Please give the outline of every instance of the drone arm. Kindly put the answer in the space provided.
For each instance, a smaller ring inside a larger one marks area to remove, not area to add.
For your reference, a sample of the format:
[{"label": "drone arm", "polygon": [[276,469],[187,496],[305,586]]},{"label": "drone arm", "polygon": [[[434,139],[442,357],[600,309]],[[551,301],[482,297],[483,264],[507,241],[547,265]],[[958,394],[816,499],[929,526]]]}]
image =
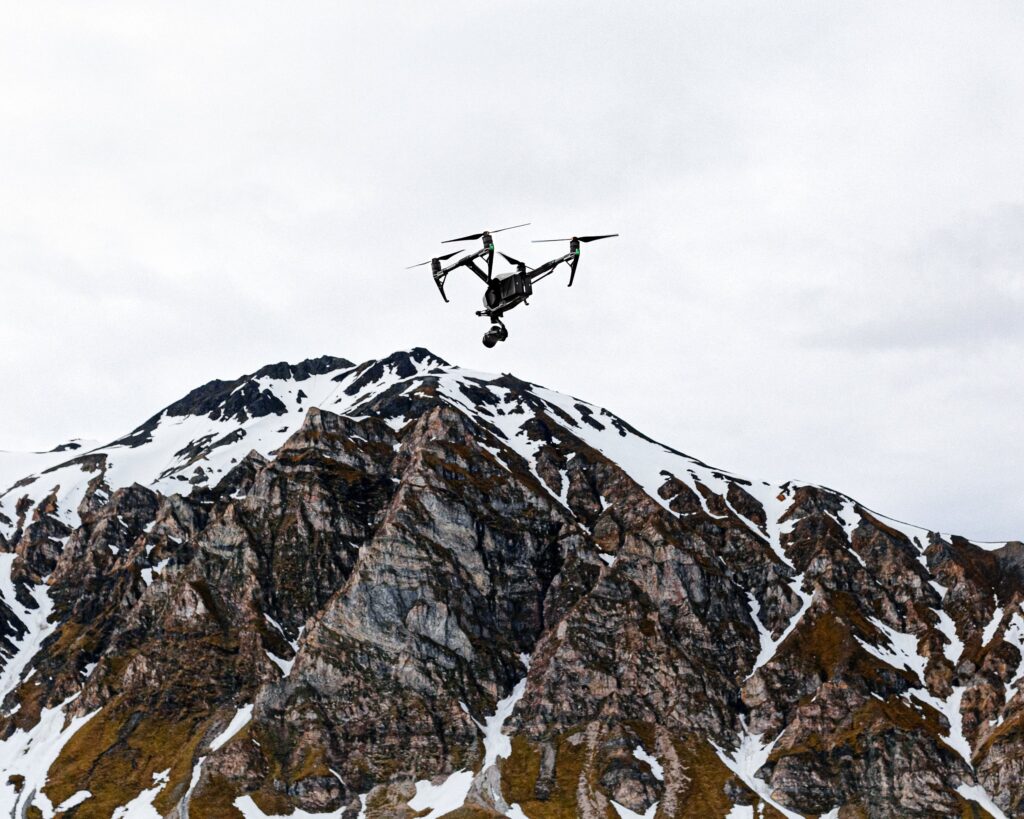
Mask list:
[{"label": "drone arm", "polygon": [[539,281],[552,273],[562,261],[562,259],[557,259],[546,262],[535,268],[530,273],[530,278],[532,283]]},{"label": "drone arm", "polygon": [[490,266],[488,266],[487,274],[474,263],[474,257],[467,257],[464,261],[465,265],[471,269],[476,276],[486,283],[489,283],[490,279],[489,272],[490,274]]},{"label": "drone arm", "polygon": [[571,264],[571,261],[574,257],[570,254],[566,254],[565,256],[546,262],[534,269],[531,273],[531,282],[535,283],[550,275],[564,262]]}]

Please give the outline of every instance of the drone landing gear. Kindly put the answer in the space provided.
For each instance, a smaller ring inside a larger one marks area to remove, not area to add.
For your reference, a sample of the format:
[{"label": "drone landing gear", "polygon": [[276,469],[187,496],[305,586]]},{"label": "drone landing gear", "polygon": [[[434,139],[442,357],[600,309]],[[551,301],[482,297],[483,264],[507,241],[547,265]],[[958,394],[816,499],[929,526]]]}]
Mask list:
[{"label": "drone landing gear", "polygon": [[500,341],[504,341],[508,337],[508,333],[507,329],[499,319],[493,318],[494,324],[484,335],[482,340],[485,347],[492,348]]}]

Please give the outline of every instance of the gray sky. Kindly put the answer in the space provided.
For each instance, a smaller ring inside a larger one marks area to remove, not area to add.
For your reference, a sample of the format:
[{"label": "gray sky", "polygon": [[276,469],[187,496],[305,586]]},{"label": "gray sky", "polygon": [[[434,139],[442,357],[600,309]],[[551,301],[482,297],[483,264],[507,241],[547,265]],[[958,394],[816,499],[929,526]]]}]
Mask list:
[{"label": "gray sky", "polygon": [[[823,482],[898,518],[983,539],[1024,538],[1024,378],[1024,13],[1018,3],[653,3],[591,2],[271,3],[4,2],[0,36],[0,384],[0,449],[48,448],[72,435],[110,440],[206,379],[239,375],[265,363],[329,353],[359,361],[418,344],[474,370],[506,371],[604,405],[659,439],[741,475]],[[439,240],[523,221],[532,227],[500,235],[499,249],[535,262],[549,249],[528,239],[619,231],[621,238],[587,246],[573,290],[562,273],[541,283],[531,305],[509,314],[510,341],[489,352],[480,345],[479,282],[450,278],[451,305],[441,303],[427,272],[401,269],[440,250]]]}]

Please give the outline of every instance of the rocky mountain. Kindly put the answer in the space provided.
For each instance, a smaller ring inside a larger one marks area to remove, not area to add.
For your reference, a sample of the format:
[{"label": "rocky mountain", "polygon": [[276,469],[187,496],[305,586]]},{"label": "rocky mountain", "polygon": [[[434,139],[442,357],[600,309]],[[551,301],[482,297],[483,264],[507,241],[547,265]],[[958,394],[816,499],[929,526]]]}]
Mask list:
[{"label": "rocky mountain", "polygon": [[297,817],[601,817],[1024,817],[1024,543],[983,544],[902,524],[823,486],[744,479],[655,442],[604,409],[514,378],[467,371],[418,349],[362,364],[326,357],[204,385],[109,445],[73,441],[53,452],[0,457],[0,815],[16,817]]}]

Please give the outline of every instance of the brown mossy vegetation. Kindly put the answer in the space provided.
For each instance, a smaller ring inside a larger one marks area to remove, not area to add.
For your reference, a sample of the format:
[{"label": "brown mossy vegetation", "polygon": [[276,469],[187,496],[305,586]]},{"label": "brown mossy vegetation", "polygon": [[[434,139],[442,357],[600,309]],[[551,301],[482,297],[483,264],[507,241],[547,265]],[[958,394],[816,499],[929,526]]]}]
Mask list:
[{"label": "brown mossy vegetation", "polygon": [[[102,674],[119,692],[70,739],[52,766],[45,793],[57,805],[79,790],[88,789],[93,795],[75,810],[76,819],[104,819],[144,789],[153,788],[153,774],[168,769],[168,781],[153,801],[157,810],[166,815],[187,790],[197,750],[213,720],[218,702],[225,699],[238,657],[237,639],[221,629],[205,635],[165,633],[158,653],[151,657],[137,647],[106,658],[94,674]],[[189,659],[172,666],[160,663],[161,654],[172,643],[179,643],[181,651],[170,655]],[[191,584],[213,613],[216,609],[212,594],[203,580]],[[128,685],[125,674],[137,676],[137,681]],[[151,680],[159,678],[160,688],[154,688]],[[211,668],[219,671],[212,679],[208,673]]]},{"label": "brown mossy vegetation", "polygon": [[[466,805],[452,812],[444,815],[453,819],[494,819],[505,815],[478,805]],[[420,813],[425,816],[426,811]]]},{"label": "brown mossy vegetation", "polygon": [[503,796],[508,804],[518,803],[525,813],[533,819],[572,819],[578,816],[577,787],[584,768],[586,750],[583,742],[572,742],[578,732],[570,732],[555,739],[556,749],[552,787],[546,799],[539,799],[536,791],[541,765],[541,751],[523,736],[512,737],[512,754],[500,765]]},{"label": "brown mossy vegetation", "polygon": [[884,666],[857,643],[853,634],[875,635],[877,630],[861,611],[856,601],[847,593],[835,593],[829,600],[829,609],[822,611],[810,611],[780,647],[777,657],[784,661],[794,660],[808,672],[814,672],[822,682],[844,677],[857,677],[870,683],[873,688],[884,690],[892,686],[893,677],[903,677],[909,686],[916,682],[909,671]]},{"label": "brown mossy vegetation", "polygon": [[16,727],[25,730],[29,730],[38,723],[48,692],[47,687],[39,677],[39,675],[34,675],[32,679],[22,683],[15,691],[16,702],[20,707],[17,712],[9,718]]},{"label": "brown mossy vegetation", "polygon": [[987,756],[993,745],[1008,743],[1016,743],[1024,740],[1024,709],[1013,714],[991,732],[976,750],[977,756],[981,758]]},{"label": "brown mossy vegetation", "polygon": [[[601,790],[598,782],[602,771],[588,769],[586,744],[580,741],[579,732],[570,732],[555,739],[556,751],[551,790],[544,799],[538,798],[537,787],[542,765],[542,749],[522,735],[512,737],[512,754],[500,764],[503,798],[510,804],[517,803],[531,819],[569,819],[579,816],[578,789],[582,776],[589,790]],[[725,817],[734,806],[724,788],[733,775],[722,762],[709,742],[704,738],[693,734],[673,739],[673,745],[683,769],[685,779],[681,782],[666,781],[666,787],[677,788],[676,806],[672,814],[666,813],[662,806],[656,813],[657,819],[683,819],[687,817]],[[627,724],[649,749],[655,747],[655,729],[649,724],[631,721]],[[754,794],[748,792],[751,804],[759,802]],[[764,816],[773,816],[772,808],[766,807]],[[746,786],[735,783],[742,790]]]},{"label": "brown mossy vegetation", "polygon": [[840,808],[840,819],[870,819],[870,816],[865,807],[859,803],[847,803]]},{"label": "brown mossy vegetation", "polygon": [[[681,790],[673,819],[701,816],[714,817],[725,817],[730,811],[733,805],[725,792],[726,782],[734,776],[721,760],[715,750],[706,739],[692,734],[684,738],[674,740],[673,744],[683,766],[688,781]],[[657,819],[670,819],[659,810]]]},{"label": "brown mossy vegetation", "polygon": [[498,471],[493,469],[486,471],[473,468],[474,451],[465,445],[449,442],[445,446],[468,466],[463,466],[441,453],[436,453],[431,450],[424,450],[421,456],[425,467],[452,482],[467,484],[485,496],[503,487],[506,483]]},{"label": "brown mossy vegetation", "polygon": [[[259,789],[248,793],[264,813],[271,815],[289,815],[294,809],[293,805],[283,791],[272,788],[274,784],[287,783],[293,785],[311,777],[327,778],[332,776],[322,746],[303,746],[294,756],[289,753],[292,748],[290,739],[262,729],[258,723],[251,723],[232,740],[251,739],[260,750],[261,763],[260,768],[261,785]],[[221,809],[239,795],[236,784],[233,794],[227,784],[212,780],[201,790],[202,802]]]},{"label": "brown mossy vegetation", "polygon": [[63,623],[57,633],[56,638],[50,647],[49,652],[52,656],[71,657],[81,654],[89,655],[95,652],[99,645],[101,637],[98,627],[70,620]]},{"label": "brown mossy vegetation", "polygon": [[822,753],[830,753],[840,748],[849,747],[856,756],[865,753],[863,741],[866,736],[875,739],[888,733],[895,732],[910,734],[924,732],[936,739],[941,737],[941,730],[936,712],[932,709],[917,711],[903,700],[893,699],[882,701],[871,698],[850,714],[848,719],[835,731],[829,734],[814,733],[808,736],[805,741],[772,751],[768,760],[775,761],[781,758],[805,754],[816,755]]},{"label": "brown mossy vegetation", "polygon": [[93,796],[75,810],[76,819],[108,819],[115,809],[130,799],[126,794],[135,794],[153,786],[153,774],[170,768],[169,781],[153,803],[162,814],[168,812],[184,791],[190,779],[195,749],[204,733],[201,717],[197,715],[165,713],[143,714],[121,700],[115,700],[87,723],[70,739],[51,768],[45,792],[53,804],[58,804],[80,790],[87,789]]},{"label": "brown mossy vegetation", "polygon": [[[189,819],[241,819],[242,814],[233,804],[234,800],[243,794],[239,793],[238,784],[216,774],[207,774],[207,778],[202,788],[196,791],[190,799],[188,809]],[[261,809],[266,807],[262,799],[256,803]]]}]

